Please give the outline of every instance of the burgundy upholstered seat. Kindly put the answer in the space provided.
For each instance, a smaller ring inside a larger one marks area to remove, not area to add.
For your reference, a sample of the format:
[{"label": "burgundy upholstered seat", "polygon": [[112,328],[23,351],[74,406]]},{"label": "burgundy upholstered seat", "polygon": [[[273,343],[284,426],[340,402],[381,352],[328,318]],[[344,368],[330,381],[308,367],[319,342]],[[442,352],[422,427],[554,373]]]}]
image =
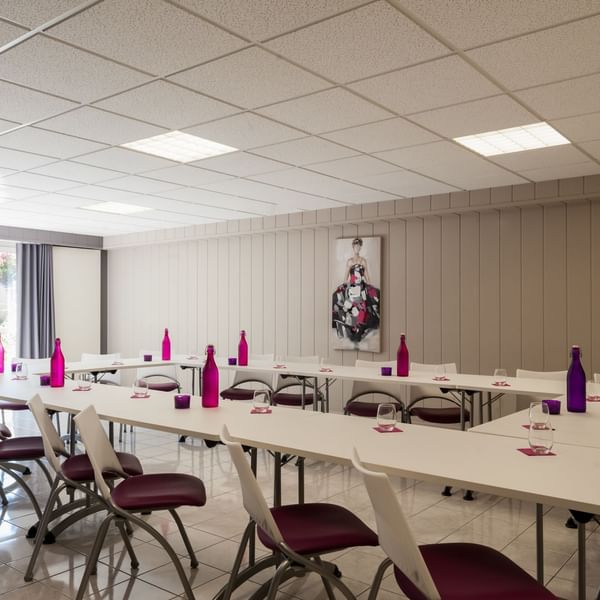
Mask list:
[{"label": "burgundy upholstered seat", "polygon": [[220,394],[223,399],[245,401],[253,399],[255,390],[245,388],[235,387],[231,387],[222,391]]},{"label": "burgundy upholstered seat", "polygon": [[[411,416],[415,416],[424,421],[435,423],[451,424],[456,423],[460,423],[460,408],[458,407],[432,408],[420,406],[411,409],[410,412]],[[465,409],[464,414],[465,421],[471,420],[469,411]]]},{"label": "burgundy upholstered seat", "polygon": [[116,505],[122,509],[129,511],[138,511],[168,509],[174,509],[182,505],[191,506],[203,506],[206,502],[206,495],[205,488],[201,480],[191,475],[165,473],[167,474],[151,474],[134,476],[124,480],[112,491],[111,496]]},{"label": "burgundy upholstered seat", "polygon": [[[297,553],[303,555],[319,554],[358,546],[377,546],[379,542],[376,534],[351,512],[343,507],[337,505],[316,503],[288,505],[275,508],[271,508],[271,512],[287,546]],[[269,536],[259,527],[257,531],[261,541],[268,549],[277,550],[277,546]]]},{"label": "burgundy upholstered seat", "polygon": [[29,410],[27,404],[16,402],[4,401],[0,401],[0,410],[9,410],[16,411],[25,410]]},{"label": "burgundy upholstered seat", "polygon": [[[302,406],[302,393],[280,392],[275,392],[272,396],[272,405],[295,406]],[[314,400],[312,391],[304,393],[304,406],[312,405]]]},{"label": "burgundy upholstered seat", "polygon": [[[93,468],[86,453],[72,456],[66,459],[61,465],[64,476],[72,481],[81,483],[86,482],[90,482],[94,480],[94,475]],[[115,452],[123,469],[128,475],[133,476],[143,474],[143,468],[138,458],[132,454],[119,452]]]},{"label": "burgundy upholstered seat", "polygon": [[[489,547],[471,543],[444,543],[419,546],[420,550],[442,599],[447,600],[556,600],[556,596],[547,590],[531,576],[503,554]],[[395,568],[395,576],[399,586],[410,600],[426,600],[426,598],[399,569]]]},{"label": "burgundy upholstered seat", "polygon": [[[363,417],[376,417],[379,403],[366,401],[355,400],[348,403],[345,408],[345,413],[348,414]],[[400,403],[395,403],[397,414],[402,414],[403,407]]]},{"label": "burgundy upholstered seat", "polygon": [[44,450],[42,438],[37,435],[32,437],[22,437],[6,439],[0,442],[0,461],[25,460],[36,460],[44,457]]}]

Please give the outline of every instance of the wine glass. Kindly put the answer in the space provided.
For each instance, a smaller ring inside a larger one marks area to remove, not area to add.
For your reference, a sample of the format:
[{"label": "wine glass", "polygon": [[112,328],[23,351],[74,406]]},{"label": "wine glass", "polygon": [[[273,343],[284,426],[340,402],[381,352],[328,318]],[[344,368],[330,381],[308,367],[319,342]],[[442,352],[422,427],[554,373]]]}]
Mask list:
[{"label": "wine glass", "polygon": [[270,409],[270,405],[271,395],[269,390],[264,389],[255,391],[253,397],[253,408],[256,413],[267,413]]},{"label": "wine glass", "polygon": [[434,380],[437,381],[445,381],[447,380],[446,375],[446,368],[444,364],[440,364],[435,366],[434,373]]},{"label": "wine glass", "polygon": [[18,362],[16,365],[15,372],[15,379],[20,380],[26,380],[28,377],[28,369],[27,364],[26,364],[22,362]]},{"label": "wine glass", "polygon": [[384,431],[392,431],[396,424],[396,408],[394,404],[389,403],[379,404],[377,411],[377,424],[379,428]]},{"label": "wine glass", "polygon": [[530,403],[529,412],[530,429],[543,429],[549,426],[549,408],[547,404],[540,400],[541,401],[534,401]]},{"label": "wine glass", "polygon": [[91,389],[92,377],[90,373],[81,373],[79,377],[78,388],[81,391],[88,391]]},{"label": "wine glass", "polygon": [[133,398],[144,398],[149,397],[148,389],[148,385],[146,381],[142,379],[134,381],[133,388]]},{"label": "wine glass", "polygon": [[506,369],[500,368],[494,370],[494,383],[498,385],[502,386],[506,385],[507,376],[507,372]]},{"label": "wine glass", "polygon": [[530,449],[537,454],[548,454],[551,450],[553,446],[553,431],[549,422],[547,425],[541,428],[534,428],[532,425],[529,430],[528,438]]}]

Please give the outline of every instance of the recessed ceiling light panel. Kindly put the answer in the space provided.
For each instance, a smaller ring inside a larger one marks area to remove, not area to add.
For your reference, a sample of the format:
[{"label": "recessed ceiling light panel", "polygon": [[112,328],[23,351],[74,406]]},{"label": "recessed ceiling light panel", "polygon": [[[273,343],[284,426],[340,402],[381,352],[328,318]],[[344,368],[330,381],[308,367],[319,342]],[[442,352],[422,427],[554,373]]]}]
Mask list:
[{"label": "recessed ceiling light panel", "polygon": [[99,203],[80,207],[86,210],[90,210],[108,213],[127,215],[153,210],[150,208],[137,205],[114,202],[103,202]]},{"label": "recessed ceiling light panel", "polygon": [[528,125],[455,138],[453,140],[484,156],[491,156],[567,144],[572,143],[544,121]]},{"label": "recessed ceiling light panel", "polygon": [[177,131],[173,131],[137,141],[122,144],[123,147],[154,155],[176,161],[186,163],[236,151],[239,149],[193,135]]}]

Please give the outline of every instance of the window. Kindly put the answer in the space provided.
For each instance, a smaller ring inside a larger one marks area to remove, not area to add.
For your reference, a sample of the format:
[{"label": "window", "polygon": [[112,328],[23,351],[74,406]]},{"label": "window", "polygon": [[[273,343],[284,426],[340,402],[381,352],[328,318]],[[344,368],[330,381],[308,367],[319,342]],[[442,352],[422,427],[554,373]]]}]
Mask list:
[{"label": "window", "polygon": [[16,250],[14,244],[6,243],[0,241],[0,334],[5,351],[6,360],[16,356],[16,327],[17,323],[16,280]]}]

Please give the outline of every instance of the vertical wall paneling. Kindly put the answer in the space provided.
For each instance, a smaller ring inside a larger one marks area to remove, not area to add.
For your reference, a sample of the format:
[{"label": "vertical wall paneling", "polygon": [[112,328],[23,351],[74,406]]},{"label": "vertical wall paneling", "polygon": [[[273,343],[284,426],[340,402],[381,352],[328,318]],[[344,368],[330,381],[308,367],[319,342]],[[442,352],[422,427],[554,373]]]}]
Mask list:
[{"label": "vertical wall paneling", "polygon": [[329,281],[329,237],[327,228],[321,227],[314,230],[314,316],[314,328],[315,354],[328,360],[329,354],[329,339],[331,328],[331,297],[332,291]]},{"label": "vertical wall paneling", "polygon": [[399,343],[401,333],[406,331],[406,222],[401,220],[391,221],[388,243],[390,279],[386,297],[387,302],[383,308],[384,320],[383,325],[385,328],[387,323],[389,346],[389,358],[395,358]]},{"label": "vertical wall paneling", "polygon": [[196,310],[197,316],[197,346],[192,350],[203,356],[205,348],[208,343],[208,324],[209,320],[208,313],[208,300],[211,295],[210,289],[208,285],[208,244],[207,240],[199,240],[197,248],[197,268],[198,272],[197,279],[197,306]]},{"label": "vertical wall paneling", "polygon": [[304,356],[317,354],[315,347],[315,232],[311,229],[304,229],[301,233],[301,278],[299,282],[298,292],[301,298],[301,314],[299,319],[300,329],[300,354]]},{"label": "vertical wall paneling", "polygon": [[263,251],[263,235],[257,234],[251,237],[251,314],[250,337],[252,341],[249,347],[250,354],[261,354],[266,353],[264,346],[264,338],[265,326],[263,318],[264,302],[264,277],[265,261]]},{"label": "vertical wall paneling", "polygon": [[217,321],[217,327],[216,350],[218,355],[223,356],[229,355],[231,351],[229,347],[229,335],[228,310],[229,288],[229,239],[224,237],[217,240],[217,266],[218,270],[217,279],[217,295],[218,303],[216,315]]},{"label": "vertical wall paneling", "polygon": [[288,233],[288,255],[287,266],[288,306],[286,318],[288,331],[288,341],[286,354],[293,356],[297,356],[301,355],[302,305],[302,261],[303,261],[301,232],[293,230]]},{"label": "vertical wall paneling", "polygon": [[276,296],[278,293],[276,286],[276,241],[274,233],[266,233],[264,236],[264,264],[263,283],[264,287],[263,300],[263,329],[264,333],[263,348],[263,353],[271,353],[275,354],[276,350],[275,308]]},{"label": "vertical wall paneling", "polygon": [[591,277],[591,322],[590,326],[591,332],[591,349],[590,356],[586,358],[586,365],[588,377],[591,378],[593,372],[600,372],[600,303],[597,298],[600,298],[600,234],[600,205],[600,201],[591,201],[591,211],[590,228],[592,233],[591,238],[591,260],[590,265]]},{"label": "vertical wall paneling", "polygon": [[[252,270],[252,239],[249,235],[240,237],[239,276],[239,330],[243,329],[247,330],[249,338],[254,336],[252,329],[252,305],[253,301]],[[257,339],[253,339],[253,346],[257,343]]]},{"label": "vertical wall paneling", "polygon": [[290,267],[288,263],[288,231],[280,231],[275,234],[275,280],[276,284],[275,295],[275,354],[283,356],[288,355],[288,283]]},{"label": "vertical wall paneling", "polygon": [[442,347],[441,342],[441,302],[442,292],[441,261],[441,219],[437,217],[424,218],[423,243],[423,341],[424,354],[423,358],[425,363],[437,363],[441,362]]},{"label": "vertical wall paneling", "polygon": [[380,310],[381,324],[380,328],[381,344],[380,352],[373,355],[373,360],[378,361],[387,361],[390,357],[389,348],[390,344],[389,335],[389,325],[387,324],[390,314],[390,290],[391,286],[390,277],[390,223],[386,221],[378,221],[373,226],[373,235],[381,237],[382,260],[381,265],[381,280],[379,285],[381,292],[381,305]]},{"label": "vertical wall paneling", "polygon": [[460,278],[460,218],[456,215],[447,215],[442,217],[441,232],[442,242],[441,275],[442,287],[441,324],[442,362],[455,362],[459,370],[461,369],[460,340],[460,319],[461,315],[460,306],[461,291]]},{"label": "vertical wall paneling", "polygon": [[424,312],[423,307],[424,300],[423,291],[423,219],[414,219],[407,222],[407,258],[406,277],[407,299],[407,343],[409,350],[411,362],[423,362],[423,316]]},{"label": "vertical wall paneling", "polygon": [[479,373],[479,244],[479,213],[467,213],[461,216],[460,243],[460,275],[461,309],[460,322],[461,326],[460,341],[461,371],[468,373]]},{"label": "vertical wall paneling", "polygon": [[[207,258],[206,281],[207,307],[207,332],[206,345],[210,344],[214,345],[218,344],[218,322],[219,300],[218,275],[218,239],[208,239]],[[217,353],[221,354],[224,349],[216,348]]]},{"label": "vertical wall paneling", "polygon": [[242,292],[240,282],[241,277],[240,258],[240,237],[225,238],[228,242],[229,262],[229,266],[227,273],[229,280],[229,284],[227,300],[228,308],[228,355],[233,356],[237,354],[237,348],[239,340],[239,332],[243,328],[240,323],[240,316],[241,306],[244,302],[244,295]]}]

